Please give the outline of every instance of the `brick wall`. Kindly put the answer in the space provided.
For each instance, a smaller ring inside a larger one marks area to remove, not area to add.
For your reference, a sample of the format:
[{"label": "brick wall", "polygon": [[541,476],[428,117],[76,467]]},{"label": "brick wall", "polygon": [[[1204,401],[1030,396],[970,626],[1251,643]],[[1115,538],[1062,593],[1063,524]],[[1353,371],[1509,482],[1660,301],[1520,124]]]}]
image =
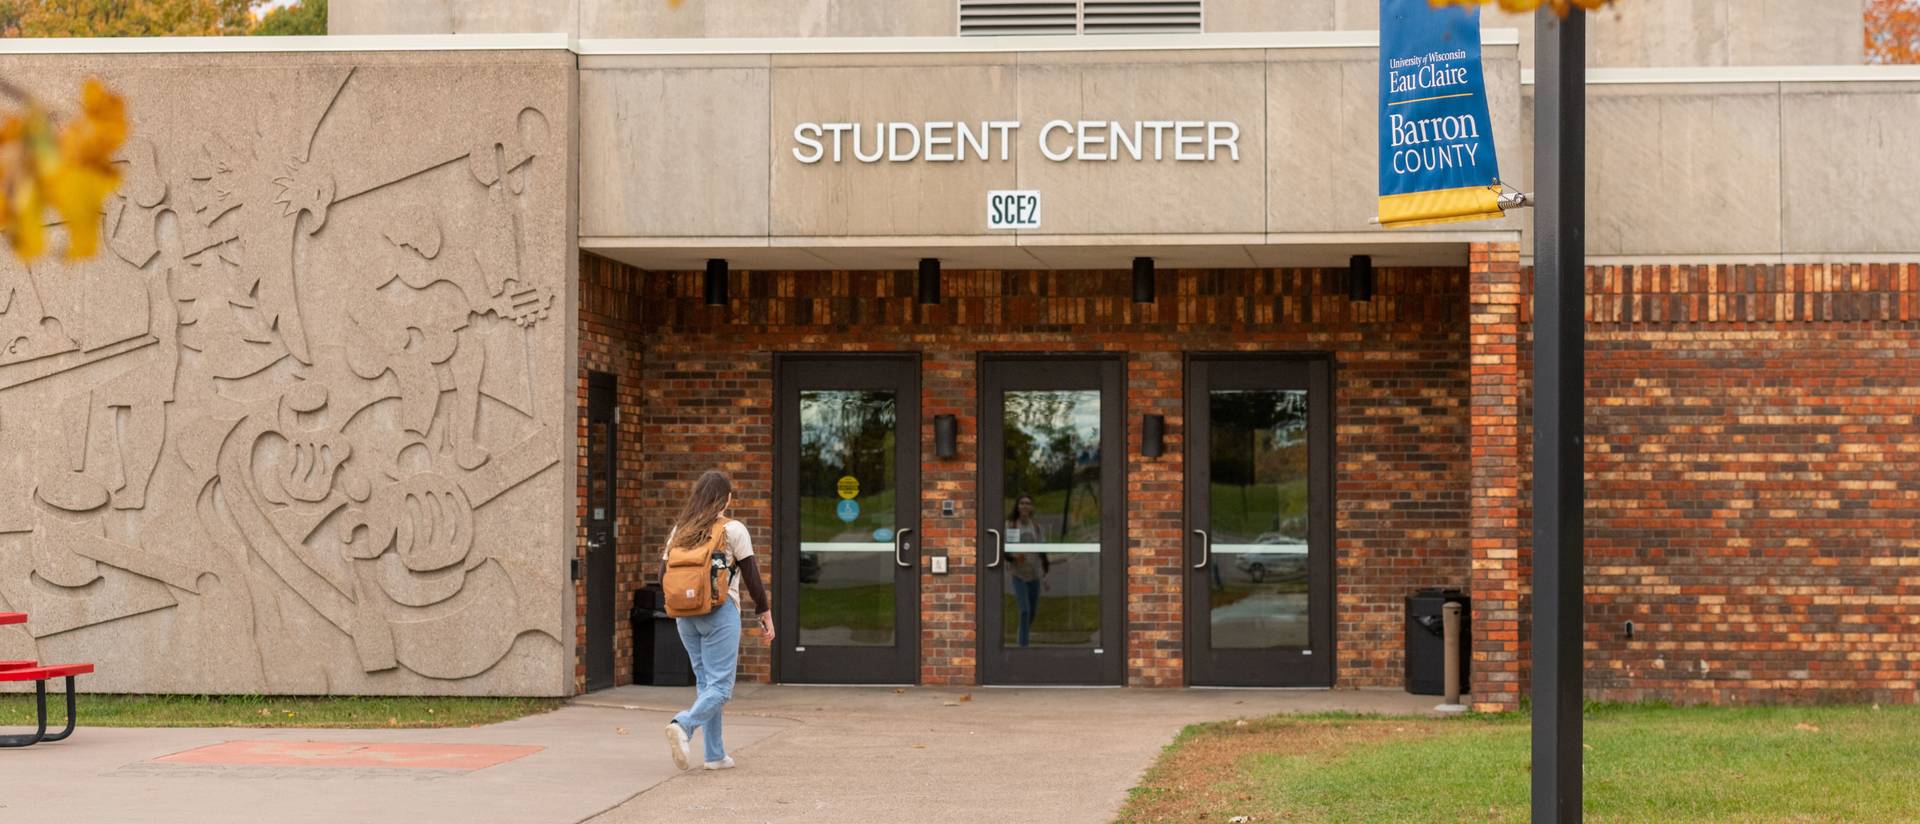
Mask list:
[{"label": "brick wall", "polygon": [[[1511,243],[1475,245],[1469,272],[1385,272],[1373,303],[1348,304],[1337,271],[1161,272],[1158,304],[1132,305],[1124,273],[947,272],[941,306],[916,307],[907,273],[733,273],[729,307],[703,307],[698,273],[639,273],[588,255],[582,269],[583,372],[601,365],[621,375],[626,419],[620,494],[630,533],[657,545],[686,482],[710,465],[734,472],[757,543],[769,550],[773,351],[919,351],[923,360],[923,526],[929,546],[949,555],[954,574],[922,577],[922,681],[961,684],[975,681],[973,534],[977,356],[998,351],[1126,351],[1129,416],[1128,683],[1173,686],[1184,680],[1181,634],[1182,351],[1331,351],[1336,356],[1338,684],[1350,686],[1399,683],[1399,596],[1418,585],[1470,585],[1475,595],[1475,694],[1483,709],[1515,708],[1527,685],[1531,276]],[[1920,377],[1920,266],[1601,266],[1589,269],[1587,619],[1590,696],[1697,701],[1914,700],[1920,636],[1920,442],[1913,425]],[[1139,459],[1138,416],[1150,412],[1167,416],[1167,454]],[[619,672],[626,679],[626,610],[639,559],[627,541],[621,556]],[[943,462],[931,454],[933,415],[959,416],[960,453]],[[749,678],[767,677],[766,649],[749,640],[743,662]],[[941,498],[961,504],[953,518],[938,516]]]},{"label": "brick wall", "polygon": [[[942,347],[924,352],[922,363],[922,558],[944,550],[948,558],[949,575],[922,574],[921,683],[933,685],[974,684],[977,649],[975,613],[977,602],[973,522],[976,505],[977,427],[976,360],[968,350]],[[956,416],[956,448],[953,458],[940,460],[934,450],[933,422],[936,415]],[[954,515],[945,517],[939,509],[939,500],[955,500]],[[890,293],[902,285],[896,281],[883,287]]]},{"label": "brick wall", "polygon": [[[1168,687],[1185,682],[1181,643],[1182,352],[1321,351],[1334,354],[1336,383],[1338,683],[1344,686],[1400,684],[1401,596],[1418,586],[1467,584],[1468,394],[1466,273],[1455,270],[1382,270],[1373,302],[1349,303],[1340,270],[1161,271],[1156,304],[1134,305],[1126,272],[945,272],[940,305],[917,306],[912,272],[733,272],[728,307],[703,306],[700,273],[647,273],[642,288],[644,397],[638,417],[647,446],[640,487],[638,534],[657,544],[689,480],[715,465],[731,473],[742,490],[741,516],[774,571],[782,561],[771,549],[772,354],[784,351],[911,351],[922,353],[924,549],[949,556],[952,574],[922,577],[922,682],[965,685],[976,681],[974,543],[977,357],[990,352],[1126,352],[1130,431],[1147,410],[1167,416],[1167,454],[1151,461],[1138,456],[1138,432],[1129,431],[1128,683]],[[932,456],[932,421],[935,414],[956,414],[961,435],[958,454],[945,462]],[[771,658],[751,637],[744,643],[743,678],[765,679]],[[954,517],[939,516],[940,499],[957,501]],[[616,265],[588,256],[592,268]]]},{"label": "brick wall", "polygon": [[[615,684],[630,684],[632,672],[632,634],[627,618],[642,571],[641,543],[633,539],[639,526],[642,457],[645,453],[640,425],[639,394],[642,385],[638,345],[641,338],[637,300],[640,272],[597,257],[583,254],[580,270],[580,353],[577,380],[578,432],[576,443],[579,472],[576,557],[584,570],[586,547],[586,483],[588,475],[586,447],[588,372],[605,372],[615,375],[621,419],[616,438],[616,523],[620,539],[616,545],[615,654]],[[575,620],[575,691],[585,691],[585,620]],[[586,615],[584,582],[575,582],[576,616]]]},{"label": "brick wall", "polygon": [[1523,428],[1522,379],[1527,370],[1522,358],[1530,342],[1524,337],[1523,309],[1529,303],[1530,279],[1520,269],[1518,244],[1475,244],[1470,251],[1471,441],[1471,536],[1472,657],[1470,690],[1477,709],[1493,711],[1517,709],[1523,679],[1526,650],[1521,636],[1528,574],[1523,555],[1528,546],[1523,456],[1528,449],[1528,432]]},{"label": "brick wall", "polygon": [[1920,660],[1920,426],[1920,265],[1599,266],[1589,269],[1587,614],[1588,692],[1600,698],[1738,702],[1819,700],[1914,701]]}]

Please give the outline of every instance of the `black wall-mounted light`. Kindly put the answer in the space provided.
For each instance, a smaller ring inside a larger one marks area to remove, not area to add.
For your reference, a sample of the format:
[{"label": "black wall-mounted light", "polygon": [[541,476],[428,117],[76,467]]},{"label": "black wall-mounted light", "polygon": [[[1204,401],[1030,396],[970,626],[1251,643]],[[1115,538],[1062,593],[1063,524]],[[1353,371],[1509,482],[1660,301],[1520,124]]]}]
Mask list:
[{"label": "black wall-mounted light", "polygon": [[1157,414],[1148,414],[1143,417],[1142,434],[1142,454],[1147,457],[1158,457],[1163,454],[1164,444],[1164,416]]},{"label": "black wall-mounted light", "polygon": [[923,305],[940,304],[941,300],[940,278],[941,272],[940,260],[933,258],[922,258],[918,265],[918,277],[917,302]]},{"label": "black wall-mounted light", "polygon": [[956,453],[957,431],[957,421],[954,415],[949,414],[935,415],[934,424],[936,457],[942,459],[951,459]]},{"label": "black wall-mounted light", "polygon": [[704,288],[705,304],[709,306],[719,306],[726,305],[728,301],[728,279],[729,265],[725,259],[707,259],[703,287]]},{"label": "black wall-mounted light", "polygon": [[1370,256],[1366,255],[1355,255],[1350,258],[1348,269],[1348,283],[1350,300],[1358,302],[1370,301],[1374,296],[1375,275]]},{"label": "black wall-mounted light", "polygon": [[1132,298],[1135,303],[1155,303],[1155,260],[1150,257],[1134,257],[1132,265]]}]

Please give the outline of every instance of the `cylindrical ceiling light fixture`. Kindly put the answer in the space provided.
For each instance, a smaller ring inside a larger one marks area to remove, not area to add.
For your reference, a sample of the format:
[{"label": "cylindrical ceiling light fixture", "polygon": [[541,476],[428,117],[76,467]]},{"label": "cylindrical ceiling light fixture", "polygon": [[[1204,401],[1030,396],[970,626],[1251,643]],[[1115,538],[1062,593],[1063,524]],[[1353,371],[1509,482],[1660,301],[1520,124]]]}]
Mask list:
[{"label": "cylindrical ceiling light fixture", "polygon": [[705,304],[709,306],[725,306],[728,301],[728,279],[729,265],[725,259],[707,259],[704,280],[704,288]]},{"label": "cylindrical ceiling light fixture", "polygon": [[940,260],[933,258],[924,258],[919,261],[918,274],[917,302],[922,305],[940,304],[941,300],[940,278],[941,272]]},{"label": "cylindrical ceiling light fixture", "polygon": [[1150,257],[1134,257],[1132,267],[1132,294],[1134,303],[1155,303],[1155,260]]},{"label": "cylindrical ceiling light fixture", "polygon": [[1355,255],[1350,258],[1348,273],[1349,296],[1351,301],[1360,302],[1370,301],[1373,297],[1375,285],[1375,275],[1370,256],[1366,255]]}]

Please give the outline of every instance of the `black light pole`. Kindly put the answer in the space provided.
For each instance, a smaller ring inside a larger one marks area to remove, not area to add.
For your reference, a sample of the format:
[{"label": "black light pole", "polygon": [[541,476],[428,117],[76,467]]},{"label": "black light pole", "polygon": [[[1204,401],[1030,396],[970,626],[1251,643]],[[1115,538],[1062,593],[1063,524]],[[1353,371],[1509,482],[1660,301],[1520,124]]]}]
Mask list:
[{"label": "black light pole", "polygon": [[1584,223],[1585,20],[1583,11],[1573,7],[1563,19],[1547,13],[1538,14],[1535,58],[1534,391],[1533,427],[1532,776],[1532,821],[1536,824],[1568,824],[1582,820],[1583,581]]}]

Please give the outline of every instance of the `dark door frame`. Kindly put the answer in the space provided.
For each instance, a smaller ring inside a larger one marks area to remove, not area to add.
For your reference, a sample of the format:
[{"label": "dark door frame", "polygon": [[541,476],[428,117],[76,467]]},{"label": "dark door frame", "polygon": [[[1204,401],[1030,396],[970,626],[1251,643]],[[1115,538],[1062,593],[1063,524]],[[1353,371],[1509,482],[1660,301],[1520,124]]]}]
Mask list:
[{"label": "dark door frame", "polygon": [[[825,683],[913,684],[919,681],[920,639],[922,463],[921,358],[918,353],[779,353],[774,356],[775,411],[774,454],[774,609],[777,631],[771,674],[776,682]],[[895,649],[889,655],[880,647],[812,647],[798,652],[799,527],[798,468],[798,393],[804,388],[896,390],[895,505],[896,558],[910,565],[895,568]]]},{"label": "dark door frame", "polygon": [[[1124,684],[1128,629],[1125,618],[1127,550],[1126,480],[1129,469],[1124,354],[1046,353],[997,354],[982,355],[978,361],[978,420],[976,552],[977,655],[981,684],[1038,685],[1119,685]],[[999,605],[1002,592],[995,552],[1004,553],[1004,544],[997,547],[988,529],[1001,530],[1004,522],[1004,477],[999,460],[1004,445],[1003,406],[996,401],[1008,388],[1044,390],[1097,389],[1101,394],[1102,495],[1100,572],[1102,645],[1099,652],[1080,648],[1035,648],[1008,650],[1000,645],[1004,630]]]},{"label": "dark door frame", "polygon": [[[589,691],[613,687],[615,679],[615,613],[617,557],[619,426],[617,378],[613,373],[589,372],[587,410],[589,440],[596,422],[606,423],[605,466],[592,466],[590,449],[584,519],[587,542],[582,581],[585,596],[584,619],[586,632],[584,658],[586,687]],[[592,475],[605,472],[605,500],[594,500]]]},{"label": "dark door frame", "polygon": [[[1210,686],[1332,687],[1335,679],[1337,606],[1335,519],[1337,427],[1333,357],[1326,352],[1303,353],[1190,353],[1183,359],[1186,433],[1184,440],[1183,616],[1187,684]],[[1258,650],[1210,651],[1207,646],[1211,628],[1206,569],[1195,569],[1203,554],[1195,530],[1208,529],[1210,450],[1207,435],[1209,408],[1207,389],[1220,384],[1262,386],[1257,376],[1225,374],[1216,383],[1210,367],[1217,364],[1244,369],[1269,365],[1294,372],[1293,381],[1308,390],[1309,576],[1309,655]]]}]

